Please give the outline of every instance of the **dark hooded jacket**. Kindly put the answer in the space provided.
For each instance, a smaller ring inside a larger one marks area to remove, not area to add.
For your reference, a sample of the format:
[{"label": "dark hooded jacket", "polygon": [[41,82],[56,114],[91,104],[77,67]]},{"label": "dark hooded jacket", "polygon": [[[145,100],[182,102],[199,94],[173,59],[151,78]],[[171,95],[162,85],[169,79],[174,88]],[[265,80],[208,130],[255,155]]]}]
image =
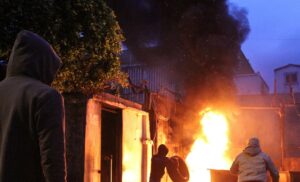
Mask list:
[{"label": "dark hooded jacket", "polygon": [[151,169],[150,178],[150,182],[160,182],[165,172],[165,168],[169,160],[168,159],[166,156],[162,156],[162,155],[157,154],[153,156],[151,160]]},{"label": "dark hooded jacket", "polygon": [[6,74],[6,62],[1,60],[0,61],[0,81],[4,79]]},{"label": "dark hooded jacket", "polygon": [[0,82],[0,182],[65,182],[64,134],[63,130],[64,112],[63,100],[60,94],[54,89],[49,86],[53,80],[56,73],[61,63],[60,59],[55,53],[49,43],[36,34],[28,31],[21,31],[17,36],[12,50],[7,68],[6,78]]},{"label": "dark hooded jacket", "polygon": [[150,181],[151,182],[160,182],[165,172],[165,168],[167,165],[170,159],[165,156],[167,155],[169,150],[168,149],[165,144],[161,144],[158,148],[158,153],[152,156],[151,163]]},{"label": "dark hooded jacket", "polygon": [[256,138],[251,138],[247,146],[242,153],[237,156],[232,165],[230,169],[231,173],[238,174],[238,182],[256,181],[259,182],[267,182],[267,171],[269,171],[272,177],[273,182],[278,182],[279,178],[279,173],[271,159],[266,153],[262,152],[259,144],[259,140]]}]

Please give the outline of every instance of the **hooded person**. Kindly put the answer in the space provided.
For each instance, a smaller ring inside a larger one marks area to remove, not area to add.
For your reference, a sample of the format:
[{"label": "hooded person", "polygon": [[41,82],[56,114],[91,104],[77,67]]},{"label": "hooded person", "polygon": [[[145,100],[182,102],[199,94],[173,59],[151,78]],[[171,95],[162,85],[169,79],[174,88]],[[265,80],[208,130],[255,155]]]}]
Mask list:
[{"label": "hooded person", "polygon": [[56,54],[49,43],[36,34],[25,30],[18,33],[14,43],[7,67],[6,78],[0,82],[0,166],[0,181],[3,182],[65,182],[66,173],[65,170],[65,158],[63,122],[64,122],[64,107],[62,98],[59,92],[52,88],[50,86],[61,63],[60,59]]},{"label": "hooded person", "polygon": [[267,182],[267,171],[269,171],[271,175],[272,179],[273,182],[278,182],[279,178],[279,173],[270,157],[265,153],[261,151],[259,139],[257,138],[250,138],[246,147],[243,151],[243,152],[238,155],[234,161],[230,169],[231,172],[238,175],[238,182]]}]

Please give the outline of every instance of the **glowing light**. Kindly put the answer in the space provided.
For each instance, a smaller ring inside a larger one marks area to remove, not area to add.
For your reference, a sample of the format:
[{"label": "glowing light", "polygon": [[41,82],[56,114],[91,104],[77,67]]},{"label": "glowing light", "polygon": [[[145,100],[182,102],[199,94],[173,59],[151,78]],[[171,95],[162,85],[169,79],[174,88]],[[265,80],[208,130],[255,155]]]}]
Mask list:
[{"label": "glowing light", "polygon": [[220,113],[215,112],[211,110],[205,110],[201,115],[200,125],[202,126],[202,132],[199,132],[189,154],[186,159],[187,164],[189,168],[190,174],[190,182],[211,182],[211,178],[209,169],[229,169],[231,164],[231,160],[226,156],[226,152],[228,148],[228,125],[226,117]]}]

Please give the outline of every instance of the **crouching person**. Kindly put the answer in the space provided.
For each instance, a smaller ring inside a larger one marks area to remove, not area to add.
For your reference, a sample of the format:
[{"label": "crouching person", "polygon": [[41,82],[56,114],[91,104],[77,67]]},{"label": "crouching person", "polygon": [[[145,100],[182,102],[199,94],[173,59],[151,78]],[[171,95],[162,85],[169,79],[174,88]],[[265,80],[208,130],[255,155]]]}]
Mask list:
[{"label": "crouching person", "polygon": [[165,145],[161,144],[158,148],[158,153],[153,156],[151,160],[151,165],[150,182],[161,182],[161,178],[162,178],[165,172],[165,169],[169,161],[169,158],[165,156],[167,155],[169,150],[168,149]]}]

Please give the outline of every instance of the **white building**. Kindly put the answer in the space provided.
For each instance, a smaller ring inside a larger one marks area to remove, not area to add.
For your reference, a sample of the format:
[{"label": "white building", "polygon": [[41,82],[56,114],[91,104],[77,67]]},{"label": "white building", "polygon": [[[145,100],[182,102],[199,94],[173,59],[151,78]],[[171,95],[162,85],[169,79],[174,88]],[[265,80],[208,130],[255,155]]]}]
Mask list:
[{"label": "white building", "polygon": [[235,71],[234,81],[237,93],[237,95],[264,95],[269,93],[269,88],[265,81],[259,72],[255,73],[255,72],[251,65],[249,61],[245,56],[242,51],[238,54],[238,59],[239,61]]},{"label": "white building", "polygon": [[234,81],[236,86],[237,94],[240,95],[264,95],[269,93],[269,88],[268,86],[260,74],[261,73],[253,73],[251,74],[239,74],[234,77]]},{"label": "white building", "polygon": [[279,94],[294,93],[300,93],[300,65],[293,64],[290,64],[274,69],[275,77],[274,92]]}]

